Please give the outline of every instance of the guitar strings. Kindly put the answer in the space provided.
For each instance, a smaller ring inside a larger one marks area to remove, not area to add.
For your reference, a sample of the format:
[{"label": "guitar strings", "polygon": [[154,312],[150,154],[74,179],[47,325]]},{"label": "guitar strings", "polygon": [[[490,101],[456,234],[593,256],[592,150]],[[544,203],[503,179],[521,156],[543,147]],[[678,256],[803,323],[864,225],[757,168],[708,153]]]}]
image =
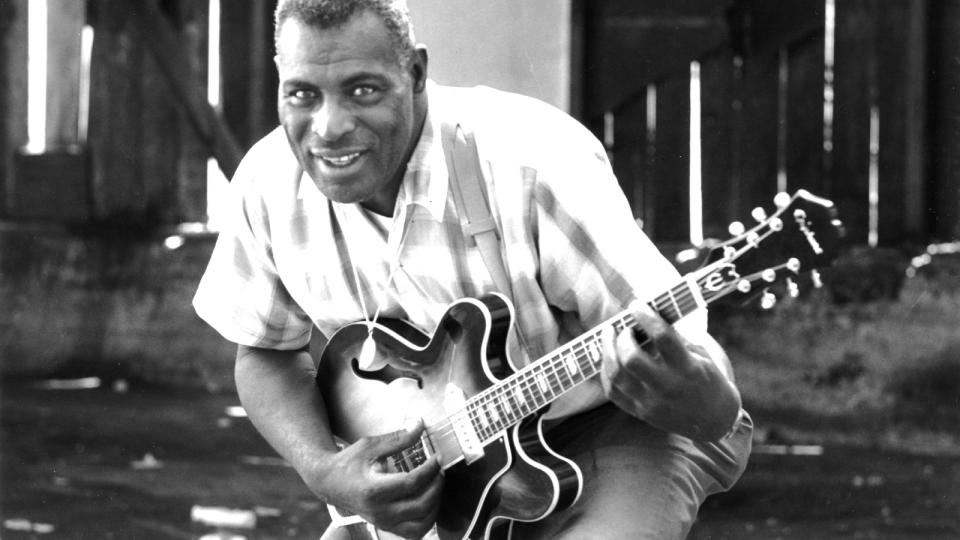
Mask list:
[{"label": "guitar strings", "polygon": [[[599,345],[599,330],[595,330],[567,343],[550,356],[542,358],[520,370],[503,384],[494,385],[471,398],[464,407],[449,418],[461,418],[465,415],[475,430],[485,441],[514,423],[549,403],[564,391],[592,377],[599,369],[603,358],[594,358],[592,353]],[[689,285],[685,282],[662,294],[648,304],[672,324],[700,306]],[[707,304],[728,293],[736,285],[729,285],[712,295],[710,290],[706,289],[707,277],[694,279]],[[626,314],[614,318],[609,324],[619,331],[636,327],[637,322],[632,315]],[[437,435],[445,437],[454,433],[452,422],[448,421],[437,425]],[[742,248],[733,256],[724,259],[734,260],[753,247],[749,245]],[[758,243],[775,232],[771,229],[759,235],[754,244]],[[569,368],[571,359],[576,363],[576,369]],[[498,418],[490,419],[489,411],[493,411]],[[546,389],[539,384],[539,380],[546,381]],[[480,418],[484,420],[485,427],[481,425]]]},{"label": "guitar strings", "polygon": [[[542,358],[524,368],[502,384],[495,385],[473,396],[464,407],[442,422],[431,427],[431,432],[434,436],[443,437],[455,436],[452,419],[467,419],[484,442],[504,429],[549,403],[561,393],[595,375],[602,362],[602,356],[596,359],[592,353],[599,347],[600,331],[596,329],[567,343],[550,356]],[[656,298],[648,304],[672,324],[699,306],[688,283],[682,283]],[[608,323],[619,331],[636,327],[637,322],[631,314],[622,314]],[[411,461],[420,464],[427,458],[421,441],[414,448]],[[707,277],[700,277],[695,280],[703,296],[707,297],[711,292],[705,288]],[[727,286],[728,291],[721,290],[708,299],[707,303],[728,293],[734,286]],[[730,260],[735,259],[752,247],[748,245],[740,249]],[[775,231],[770,230],[758,236],[757,244]],[[487,412],[492,410],[498,416],[494,421]],[[359,279],[354,268],[355,279],[359,290]],[[537,382],[541,380],[546,381],[546,389]],[[569,367],[572,359],[576,364],[576,369]],[[407,459],[405,455],[401,466],[405,466]],[[481,426],[480,417],[488,427]],[[391,271],[391,278],[396,268]]]},{"label": "guitar strings", "polygon": [[[557,353],[536,363],[535,368],[521,372],[516,380],[475,396],[476,409],[483,411],[492,405],[499,418],[506,416],[509,425],[531,413],[522,411],[524,406],[530,409],[542,407],[554,399],[561,393],[595,375],[601,360],[598,354],[596,360],[591,352],[599,350],[598,332],[592,332],[572,341],[568,351],[561,350]],[[696,309],[697,303],[688,285],[684,283],[655,300],[652,306],[669,319],[677,320],[684,314]],[[485,422],[486,428],[477,425],[475,420],[474,425],[485,438],[502,430],[504,426],[500,426],[494,421]],[[612,325],[619,330],[636,325],[636,321],[629,315],[613,321]],[[514,399],[519,388],[525,398],[518,408]],[[547,382],[547,388],[539,388],[532,380],[540,377]],[[532,395],[535,407],[529,407],[530,389],[539,389],[539,393]],[[576,362],[577,369],[570,368],[570,359]],[[504,401],[511,406],[504,415]],[[515,414],[518,409],[521,414]]]},{"label": "guitar strings", "polygon": [[[570,388],[587,380],[597,373],[602,362],[602,354],[593,355],[600,348],[600,330],[599,328],[565,344],[551,355],[540,359],[521,370],[503,384],[493,386],[470,398],[464,407],[451,415],[444,421],[430,427],[429,432],[436,437],[456,436],[453,421],[466,418],[484,444],[497,435],[504,429],[546,405]],[[665,319],[674,321],[697,308],[697,302],[686,282],[652,300],[649,305],[662,314]],[[637,326],[633,314],[623,313],[607,323],[619,331]],[[417,442],[414,455],[415,459],[425,460],[422,443]],[[569,360],[576,361],[577,370],[571,372]],[[546,381],[546,389],[538,383],[538,379]],[[496,418],[491,417],[490,411],[496,414]]]}]

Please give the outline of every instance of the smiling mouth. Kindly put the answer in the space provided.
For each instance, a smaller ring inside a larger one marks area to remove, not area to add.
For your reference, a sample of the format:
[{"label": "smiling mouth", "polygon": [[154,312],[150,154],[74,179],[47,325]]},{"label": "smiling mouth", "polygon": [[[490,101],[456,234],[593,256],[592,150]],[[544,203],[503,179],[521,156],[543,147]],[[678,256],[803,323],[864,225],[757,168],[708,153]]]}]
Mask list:
[{"label": "smiling mouth", "polygon": [[359,151],[353,153],[336,156],[326,156],[318,155],[317,157],[324,163],[330,167],[335,168],[345,168],[354,164],[364,153],[363,151]]}]

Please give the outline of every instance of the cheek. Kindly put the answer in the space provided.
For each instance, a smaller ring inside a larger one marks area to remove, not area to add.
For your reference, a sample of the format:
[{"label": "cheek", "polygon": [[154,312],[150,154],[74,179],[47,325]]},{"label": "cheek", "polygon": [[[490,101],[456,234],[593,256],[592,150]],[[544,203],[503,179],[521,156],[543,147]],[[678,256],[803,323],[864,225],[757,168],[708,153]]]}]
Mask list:
[{"label": "cheek", "polygon": [[395,107],[376,115],[371,115],[365,124],[378,136],[385,159],[395,162],[403,158],[406,150],[414,135],[410,112],[401,107]]},{"label": "cheek", "polygon": [[291,139],[297,141],[301,141],[306,135],[309,129],[309,117],[304,114],[291,111],[281,106],[278,110],[278,115],[279,121]]}]

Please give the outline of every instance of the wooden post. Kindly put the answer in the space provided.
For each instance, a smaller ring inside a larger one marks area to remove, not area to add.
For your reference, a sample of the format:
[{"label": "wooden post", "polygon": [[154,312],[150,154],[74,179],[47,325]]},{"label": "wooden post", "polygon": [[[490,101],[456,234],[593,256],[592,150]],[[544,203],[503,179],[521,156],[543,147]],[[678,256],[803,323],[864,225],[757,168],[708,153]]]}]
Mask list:
[{"label": "wooden post", "polygon": [[733,126],[735,115],[735,107],[739,106],[734,97],[740,72],[732,52],[728,51],[712,55],[701,60],[701,96],[703,181],[702,186],[703,204],[704,238],[727,238],[729,223],[743,218],[733,214],[733,209],[739,206],[739,176],[734,174],[733,163],[737,161],[739,146]]},{"label": "wooden post", "polygon": [[168,1],[159,6],[155,0],[96,0],[92,83],[90,143],[94,159],[94,181],[98,217],[133,220],[145,226],[204,220],[206,212],[205,183],[207,157],[215,156],[229,176],[241,158],[241,150],[221,119],[206,101],[206,60],[207,6],[186,1]]},{"label": "wooden post", "polygon": [[223,113],[227,124],[235,134],[241,147],[245,150],[277,125],[277,75],[273,60],[274,53],[273,40],[272,8],[274,3],[263,0],[231,0],[222,4],[221,31],[220,45],[222,51],[230,51],[221,58],[222,84],[227,91],[223,97]]},{"label": "wooden post", "polygon": [[778,144],[778,94],[779,58],[775,51],[767,51],[760,54],[749,54],[744,57],[743,77],[737,98],[739,105],[734,127],[737,131],[736,138],[742,149],[739,153],[739,162],[734,165],[738,170],[739,180],[739,206],[733,210],[740,220],[746,220],[753,208],[759,206],[768,207],[776,191]]},{"label": "wooden post", "polygon": [[870,105],[874,98],[871,88],[875,88],[876,59],[875,52],[875,0],[843,0],[836,3],[835,103],[833,128],[834,144],[830,161],[829,182],[829,195],[834,201],[845,224],[847,242],[866,245],[868,237],[868,221]]},{"label": "wooden post", "polygon": [[[105,218],[122,213],[135,215],[143,212],[148,203],[143,184],[143,159],[144,137],[148,136],[146,128],[139,121],[145,110],[142,86],[145,82],[144,72],[148,62],[144,51],[145,44],[129,30],[127,21],[130,5],[124,0],[95,0],[91,5],[91,21],[95,34],[92,52],[89,145],[93,160],[92,177],[94,212],[96,217]],[[167,137],[171,136],[173,128],[168,124],[148,126],[150,135],[161,131]],[[174,152],[167,152],[166,159],[172,162],[180,157]],[[165,107],[168,119],[176,118],[175,111]]]},{"label": "wooden post", "polygon": [[743,62],[736,95],[737,114],[734,120],[734,138],[739,146],[733,168],[740,197],[735,211],[742,219],[758,206],[768,210],[772,208],[772,199],[778,190],[778,174],[785,173],[787,181],[786,190],[813,183],[821,176],[823,79],[822,38],[824,23],[824,0],[784,0],[776,2],[761,0],[738,0],[730,22],[734,27],[734,49],[742,55]]},{"label": "wooden post", "polygon": [[924,191],[925,162],[926,110],[924,105],[927,89],[923,33],[923,2],[915,0],[884,0],[877,11],[876,52],[877,71],[876,97],[879,114],[879,148],[878,239],[880,244],[895,245],[921,240],[925,232],[923,200],[917,195]]},{"label": "wooden post", "polygon": [[48,0],[48,26],[47,99],[46,144],[47,148],[60,149],[76,146],[78,142],[79,89],[81,32],[85,21],[85,4],[74,0]]},{"label": "wooden post", "polygon": [[787,60],[786,116],[785,120],[787,133],[784,160],[786,169],[788,193],[800,188],[805,188],[816,194],[825,196],[823,162],[824,142],[824,37],[822,29],[794,42],[789,46]]},{"label": "wooden post", "polygon": [[674,77],[657,85],[656,114],[656,132],[655,151],[651,174],[645,181],[656,183],[654,203],[661,213],[652,220],[649,234],[658,242],[685,242],[689,240],[689,178],[690,156],[689,152],[690,90],[689,77]]},{"label": "wooden post", "polygon": [[929,206],[933,214],[931,232],[936,240],[944,241],[960,239],[960,92],[960,72],[955,61],[960,55],[960,0],[936,0],[930,4],[932,9],[933,41],[937,53],[933,61],[935,103],[932,109],[935,113],[935,141],[933,160],[934,186]]},{"label": "wooden post", "polygon": [[645,184],[642,174],[645,151],[644,134],[646,123],[645,103],[643,99],[633,99],[617,109],[614,113],[613,167],[621,187],[634,213],[635,218],[643,218],[641,208],[642,202],[642,192],[639,188]]},{"label": "wooden post", "polygon": [[11,0],[0,3],[0,112],[2,119],[0,126],[0,218],[9,215],[11,194],[13,189],[13,157],[16,149],[27,142],[27,60],[27,0]]}]

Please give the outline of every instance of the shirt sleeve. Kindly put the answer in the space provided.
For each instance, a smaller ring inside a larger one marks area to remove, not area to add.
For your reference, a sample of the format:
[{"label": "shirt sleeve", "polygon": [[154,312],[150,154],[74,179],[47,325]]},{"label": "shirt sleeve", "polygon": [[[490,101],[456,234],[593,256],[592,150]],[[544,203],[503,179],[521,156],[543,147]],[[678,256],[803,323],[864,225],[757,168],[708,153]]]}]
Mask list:
[{"label": "shirt sleeve", "polygon": [[310,319],[292,298],[281,280],[273,254],[269,218],[264,200],[255,193],[253,174],[241,165],[230,187],[230,199],[226,222],[220,234],[193,301],[194,308],[200,317],[227,339],[240,345],[286,350],[297,349],[309,343],[312,326]]},{"label": "shirt sleeve", "polygon": [[[583,128],[574,140],[575,147],[559,153],[536,186],[542,284],[549,302],[565,313],[573,313],[585,330],[594,327],[626,308],[634,299],[649,302],[681,283],[681,275],[644,233],[635,220],[600,143]],[[697,309],[674,326],[692,342],[701,342],[706,329],[706,309]]]}]

